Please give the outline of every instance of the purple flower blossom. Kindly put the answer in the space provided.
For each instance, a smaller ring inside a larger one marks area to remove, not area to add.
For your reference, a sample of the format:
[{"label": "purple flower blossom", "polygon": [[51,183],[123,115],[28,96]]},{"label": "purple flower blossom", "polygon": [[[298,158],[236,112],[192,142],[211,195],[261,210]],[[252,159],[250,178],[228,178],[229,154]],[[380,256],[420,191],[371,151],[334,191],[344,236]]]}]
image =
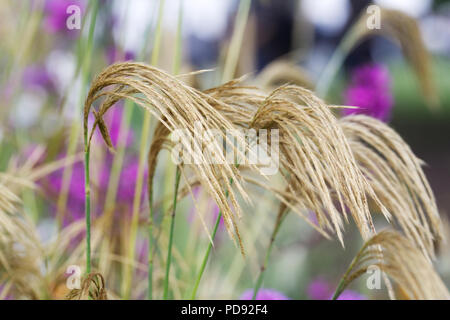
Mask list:
[{"label": "purple flower blossom", "polygon": [[310,283],[307,289],[307,293],[308,297],[314,300],[327,300],[329,297],[332,290],[330,287],[329,283],[321,278],[318,278]]},{"label": "purple flower blossom", "polygon": [[41,88],[48,90],[54,90],[55,86],[52,78],[44,66],[32,65],[25,68],[23,75],[23,83],[25,87],[30,89]]},{"label": "purple flower blossom", "polygon": [[45,29],[51,33],[74,31],[79,31],[77,30],[69,30],[66,24],[67,18],[71,15],[67,13],[67,8],[71,5],[76,5],[80,8],[82,13],[84,10],[84,1],[76,0],[47,0],[44,7],[44,25]]},{"label": "purple flower blossom", "polygon": [[108,63],[108,64],[112,64],[116,62],[134,60],[135,56],[134,52],[130,51],[121,52],[117,47],[113,46],[110,46],[106,51],[106,56]]},{"label": "purple flower blossom", "polygon": [[[322,278],[317,278],[309,284],[307,290],[307,294],[310,299],[315,300],[331,300],[334,293],[334,288],[327,281]],[[350,290],[344,290],[340,295],[337,300],[364,300],[367,298],[362,295],[354,291]]]},{"label": "purple flower blossom", "polygon": [[344,290],[340,295],[337,300],[366,300],[366,298],[362,295],[358,293],[351,290]]},{"label": "purple flower blossom", "polygon": [[[71,222],[79,220],[84,218],[85,202],[84,171],[84,163],[78,162],[73,165],[72,174],[68,191],[67,208],[70,215],[66,215],[66,218],[62,225],[66,226]],[[131,206],[133,201],[137,176],[138,162],[136,158],[125,158],[125,163],[120,174],[119,183],[117,193],[116,208],[120,209],[126,206]],[[97,200],[100,205],[104,203],[106,191],[108,187],[113,159],[112,155],[107,154],[105,161],[101,165],[101,171],[98,177],[91,173],[91,184],[98,187],[101,191],[92,198]],[[64,168],[62,168],[50,174],[47,180],[47,187],[51,195],[57,196],[62,189]],[[91,212],[95,216],[101,215],[103,206],[98,206],[96,212]],[[144,179],[142,194],[142,198],[146,193],[146,181]],[[144,176],[148,175],[145,171]],[[129,209],[127,212],[131,212]]]},{"label": "purple flower blossom", "polygon": [[388,70],[384,67],[380,65],[365,65],[353,71],[351,82],[344,95],[344,104],[347,106],[353,106],[360,107],[357,109],[343,109],[343,115],[358,114],[365,114],[386,122],[389,120],[393,103],[393,99],[390,86],[390,79]]},{"label": "purple flower blossom", "polygon": [[[85,194],[84,177],[84,164],[80,161],[73,164],[72,172],[68,192],[67,204],[68,212],[70,212],[70,216],[66,215],[63,224],[65,226],[84,217]],[[50,174],[47,180],[48,188],[51,195],[57,196],[61,190],[63,185],[63,179],[64,167]],[[62,154],[59,158],[63,158]]]},{"label": "purple flower blossom", "polygon": [[[69,185],[67,203],[68,214],[65,215],[64,225],[77,220],[84,218],[85,202],[84,171],[84,163],[80,161],[73,165],[72,174]],[[103,210],[102,204],[104,203],[107,190],[109,186],[110,176],[114,158],[112,154],[105,150],[105,154],[101,163],[91,163],[91,182],[93,195],[92,199],[99,201],[95,211],[91,213],[96,216],[102,214]],[[134,198],[138,167],[138,158],[131,156],[124,158],[124,163],[120,174],[116,202],[116,209],[119,210],[125,206],[131,206]],[[107,126],[110,130],[110,134],[113,145],[117,146],[120,134],[120,127],[122,115],[122,108],[115,106],[104,117]],[[57,197],[62,189],[64,168],[51,173],[46,180],[41,182],[47,189],[51,196]],[[128,133],[126,143],[127,146],[133,143],[133,135],[131,129]],[[96,130],[93,143],[103,143],[101,140],[101,134]],[[146,193],[147,183],[144,179],[142,194],[143,200]],[[93,117],[90,122],[93,124]],[[144,177],[148,174],[144,172]],[[126,210],[126,212],[131,212],[131,210]],[[60,158],[64,157],[63,153]],[[122,215],[116,214],[117,217]]]},{"label": "purple flower blossom", "polygon": [[[256,296],[256,300],[291,300],[287,297],[282,293],[273,289],[260,289],[257,294]],[[241,295],[240,300],[252,300],[253,296],[254,289],[248,289]]]}]

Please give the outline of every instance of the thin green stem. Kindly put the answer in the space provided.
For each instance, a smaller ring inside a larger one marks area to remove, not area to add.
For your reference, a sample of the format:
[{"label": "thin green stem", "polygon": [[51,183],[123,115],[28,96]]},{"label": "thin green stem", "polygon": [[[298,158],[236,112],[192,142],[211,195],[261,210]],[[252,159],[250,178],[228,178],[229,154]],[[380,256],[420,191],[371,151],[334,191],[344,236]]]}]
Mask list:
[{"label": "thin green stem", "polygon": [[316,87],[316,92],[321,98],[326,98],[331,85],[332,81],[336,76],[344,62],[346,57],[349,53],[355,43],[357,38],[357,34],[353,28],[346,34],[346,35],[335,50],[332,56],[325,67],[320,76],[317,82]]},{"label": "thin green stem", "polygon": [[[213,242],[215,238],[221,218],[222,218],[222,213],[220,210],[219,213],[217,217],[212,235],[203,259],[202,262],[200,269],[197,275],[195,285],[194,283],[194,288],[191,295],[191,299],[194,300],[196,296],[199,285],[207,263],[209,259],[209,256],[213,246]],[[227,189],[224,196],[228,197],[229,192]],[[233,183],[233,179],[230,178],[230,187]],[[237,163],[236,167],[238,168],[239,166]]]},{"label": "thin green stem", "polygon": [[[137,235],[139,212],[141,201],[141,197],[143,186],[145,160],[148,148],[148,138],[150,133],[151,121],[151,115],[149,112],[145,112],[143,121],[139,151],[139,155],[136,184],[133,201],[132,218],[130,229],[130,236],[128,256],[129,261],[133,261],[135,256],[135,247]],[[161,0],[159,5],[157,26],[155,32],[154,45],[151,58],[151,64],[156,67],[159,57],[161,37],[161,30],[165,0]],[[132,268],[127,265],[124,271],[124,275],[122,283],[122,289],[124,293],[124,297],[128,298],[131,294]],[[149,279],[153,275],[149,273]],[[148,295],[151,296],[150,292]]]},{"label": "thin green stem", "polygon": [[[86,89],[90,71],[91,59],[93,44],[93,39],[97,16],[99,7],[98,0],[95,0],[93,4],[88,36],[86,52],[82,62],[82,78],[81,85],[80,100],[83,101],[86,94]],[[57,205],[58,209],[58,222],[61,227],[63,221],[68,197],[68,193],[73,170],[73,165],[69,165],[64,168],[62,182],[62,186]],[[77,121],[79,119],[75,119],[71,129],[68,148],[67,152],[67,156],[71,157],[75,154],[77,145],[80,127]],[[86,140],[85,142],[85,148],[86,146]]]},{"label": "thin green stem", "polygon": [[234,76],[238,61],[243,39],[246,26],[250,10],[251,4],[251,0],[241,0],[239,6],[236,20],[232,37],[230,43],[226,60],[223,71],[222,78],[222,82],[226,82],[231,80]]},{"label": "thin green stem", "polygon": [[[240,3],[232,37],[224,67],[222,78],[222,82],[229,81],[234,75],[243,39],[244,33],[250,10],[251,4],[251,0],[242,0]],[[195,299],[199,285],[212,249],[214,239],[222,216],[222,212],[219,212],[213,232],[211,240],[209,243],[206,251],[198,274],[196,280],[193,291],[191,295],[191,299]],[[228,189],[226,192],[226,197],[228,197]],[[230,179],[230,185],[234,182]]]},{"label": "thin green stem", "polygon": [[350,283],[353,278],[350,278],[350,275],[356,265],[358,265],[362,256],[363,256],[364,252],[368,245],[368,242],[366,242],[359,251],[352,261],[350,265],[340,280],[336,290],[332,298],[332,300],[336,300],[345,289]]},{"label": "thin green stem", "polygon": [[345,277],[342,277],[334,294],[332,298],[332,300],[337,300],[340,295],[345,289],[346,285],[345,284]]},{"label": "thin green stem", "polygon": [[[153,238],[154,221],[153,194],[153,188],[149,187],[148,190],[149,214],[148,237],[148,285],[147,296],[148,300],[153,300],[153,267],[154,251],[154,247],[156,243]],[[159,53],[161,35],[161,26],[163,14],[164,2],[163,0],[160,4],[158,20],[156,30],[156,35],[154,41],[154,47],[152,53],[152,64],[156,64],[158,59]],[[174,71],[178,73],[179,65],[177,59],[181,57],[181,53],[178,57],[177,54],[181,47],[179,43],[181,36],[177,39],[175,55]],[[181,34],[181,15],[182,5],[180,2],[180,10],[178,24],[178,33]],[[147,121],[147,119],[144,119],[144,125]],[[148,183],[152,183],[152,181],[148,181]]]},{"label": "thin green stem", "polygon": [[[193,300],[195,299],[200,282],[208,261],[210,253],[212,249],[213,245],[214,244],[210,241],[209,243],[206,251],[198,274],[196,280],[193,291],[192,290],[191,299]],[[211,239],[214,240],[216,234],[222,217],[222,213],[220,211],[217,217]]]},{"label": "thin green stem", "polygon": [[[86,272],[88,275],[91,271],[91,219],[90,188],[90,168],[89,164],[90,158],[90,149],[88,145],[88,131],[85,127],[84,134],[85,158],[85,207],[86,229]],[[93,43],[93,37],[98,9],[98,1],[95,1],[94,4],[89,31],[86,55],[83,60],[83,70],[82,93],[82,99],[84,99],[84,91],[87,83],[91,58],[91,54]],[[72,174],[72,170],[70,169],[67,180],[70,182],[70,177]],[[75,144],[73,143],[76,147],[76,137],[74,137]],[[63,206],[65,207],[67,198],[65,200]],[[78,124],[73,126],[78,128]],[[67,191],[68,189],[68,182],[67,184]],[[75,151],[74,147],[73,154]]]},{"label": "thin green stem", "polygon": [[265,258],[260,270],[260,272],[255,285],[252,299],[255,300],[259,290],[260,289],[263,282],[264,277],[265,273],[273,247],[273,246],[275,242],[276,235],[277,235],[285,216],[287,215],[285,211],[283,210],[278,214],[276,222],[273,230],[268,248],[266,252]]},{"label": "thin green stem", "polygon": [[85,152],[85,207],[86,229],[86,272],[88,275],[91,271],[91,225],[90,204],[90,171],[89,167],[90,155],[90,150],[88,146],[88,138],[87,131],[86,129],[84,134]]},{"label": "thin green stem", "polygon": [[164,282],[164,288],[163,299],[166,300],[168,299],[169,289],[169,278],[172,256],[172,251],[174,231],[175,221],[176,208],[177,204],[178,191],[181,175],[181,169],[177,166],[175,181],[175,187],[173,201],[173,207],[171,217],[171,221],[169,239],[167,258],[166,265],[166,270]]},{"label": "thin green stem", "polygon": [[[222,77],[222,82],[229,81],[234,75],[243,39],[244,33],[250,10],[251,4],[251,0],[242,0],[240,3],[232,37],[224,67]],[[196,280],[193,291],[191,295],[191,299],[195,299],[199,285],[212,249],[214,239],[222,216],[222,212],[219,212],[211,239],[209,243],[206,251],[198,274]],[[228,189],[225,194],[228,198]],[[230,185],[234,182],[230,179]]]}]

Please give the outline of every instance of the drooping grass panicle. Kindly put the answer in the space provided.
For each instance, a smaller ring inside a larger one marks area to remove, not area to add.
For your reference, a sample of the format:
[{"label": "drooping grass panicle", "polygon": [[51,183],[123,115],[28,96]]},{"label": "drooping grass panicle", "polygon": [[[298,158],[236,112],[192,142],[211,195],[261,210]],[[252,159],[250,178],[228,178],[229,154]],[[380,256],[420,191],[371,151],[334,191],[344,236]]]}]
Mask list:
[{"label": "drooping grass panicle", "polygon": [[[217,130],[222,133],[224,141],[228,141],[225,131],[234,129],[233,124],[217,110],[210,105],[200,92],[186,85],[176,78],[158,69],[144,64],[127,62],[112,65],[103,71],[93,82],[85,103],[84,116],[84,130],[88,133],[88,118],[93,102],[99,98],[105,97],[95,114],[96,119],[93,125],[93,130],[102,122],[102,118],[111,106],[120,99],[125,98],[130,99],[147,111],[151,113],[172,132],[177,129],[186,130],[193,138],[198,127],[202,130]],[[236,197],[236,191],[230,188],[229,181],[231,177],[235,182],[234,187],[244,199],[250,201],[242,185],[243,182],[238,170],[232,165],[228,164],[221,151],[221,147],[215,141],[212,146],[217,152],[221,164],[217,166],[217,160],[211,159],[208,153],[198,153],[193,154],[200,164],[191,166],[192,169],[200,179],[202,184],[215,200],[224,216],[224,221],[228,231],[233,236],[237,226],[236,218],[241,216],[241,210]],[[186,139],[181,139],[184,151],[192,153],[203,148],[194,140],[194,146]],[[112,147],[109,142],[107,130],[100,124],[102,134],[107,144]],[[230,206],[225,195],[225,189],[230,190],[229,196],[232,206]],[[235,139],[242,139],[238,135]],[[92,132],[88,135],[92,137]]]},{"label": "drooping grass panicle", "polygon": [[[279,130],[279,152],[280,172],[284,177],[287,188],[283,191],[274,186],[258,182],[254,177],[245,177],[249,181],[269,189],[276,197],[293,211],[305,218],[304,211],[311,210],[317,215],[318,227],[306,220],[326,237],[328,232],[336,233],[341,241],[344,221],[347,221],[347,209],[351,213],[364,238],[368,239],[375,231],[367,203],[367,196],[376,197],[358,167],[343,132],[331,110],[332,106],[326,104],[307,89],[292,85],[286,85],[278,88],[268,95],[254,87],[242,85],[238,79],[205,92],[224,104],[216,103],[216,109],[221,110],[236,125],[246,128]],[[378,202],[386,218],[390,217],[389,212]]]},{"label": "drooping grass panicle", "polygon": [[108,300],[104,277],[99,273],[89,273],[82,282],[80,289],[75,289],[71,290],[67,296],[67,300]]},{"label": "drooping grass panicle", "polygon": [[[272,92],[254,116],[250,126],[258,128],[278,128],[280,132],[280,161],[281,171],[289,183],[287,188],[300,207],[311,210],[316,214],[319,226],[326,230],[335,232],[342,243],[343,222],[347,220],[347,210],[350,212],[363,237],[367,239],[375,232],[367,202],[367,188],[365,180],[358,167],[345,137],[329,107],[309,90],[294,86],[283,86]],[[389,218],[389,213],[383,209],[384,214]]]},{"label": "drooping grass panicle", "polygon": [[366,242],[356,256],[343,278],[335,295],[335,298],[343,291],[348,284],[366,272],[369,268],[377,267],[391,278],[407,296],[410,299],[428,300],[443,299],[450,299],[450,294],[439,276],[434,269],[432,264],[416,246],[407,238],[396,231],[390,230],[383,230]]},{"label": "drooping grass panicle", "polygon": [[11,283],[15,290],[19,292],[23,295],[30,298],[37,298],[39,295],[39,281],[35,280],[41,278],[39,262],[43,249],[40,245],[39,238],[33,224],[27,216],[21,212],[21,200],[0,181],[0,280]]},{"label": "drooping grass panicle", "polygon": [[434,242],[442,239],[441,222],[433,193],[421,167],[424,163],[414,155],[410,148],[394,130],[384,123],[371,117],[360,115],[341,118],[339,122],[353,152],[360,168],[379,199],[390,211],[398,224],[410,240],[422,250],[426,256],[434,257]]}]

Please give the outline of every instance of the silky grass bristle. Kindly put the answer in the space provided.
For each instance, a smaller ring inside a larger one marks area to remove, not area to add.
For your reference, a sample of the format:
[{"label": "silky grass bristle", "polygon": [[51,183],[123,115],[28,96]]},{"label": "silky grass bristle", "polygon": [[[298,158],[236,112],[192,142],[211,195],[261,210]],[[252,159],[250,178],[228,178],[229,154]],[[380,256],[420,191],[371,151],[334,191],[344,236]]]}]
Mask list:
[{"label": "silky grass bristle", "polygon": [[83,281],[80,289],[75,289],[71,290],[67,296],[67,300],[108,300],[107,296],[107,292],[105,288],[105,281],[103,277],[100,273],[92,273],[88,275]]},{"label": "silky grass bristle", "polygon": [[20,296],[35,299],[39,296],[40,289],[39,285],[42,278],[39,265],[40,257],[43,251],[36,231],[33,225],[26,215],[21,214],[21,202],[16,195],[7,189],[4,185],[0,183],[0,281],[11,284],[11,286]]},{"label": "silky grass bristle", "polygon": [[401,229],[405,232],[408,238],[422,250],[426,256],[434,257],[434,242],[442,240],[442,224],[438,211],[433,193],[423,172],[421,166],[423,162],[414,155],[410,148],[396,132],[384,123],[368,116],[359,115],[342,118],[339,123],[347,138],[360,168],[375,192],[377,196],[390,211]]},{"label": "silky grass bristle", "polygon": [[[93,102],[100,98],[104,98],[99,108],[94,114],[96,118],[91,132],[87,148],[90,149],[90,140],[96,127],[100,126],[102,135],[108,147],[112,148],[106,126],[104,126],[102,118],[111,106],[121,99],[129,99],[157,118],[170,132],[179,129],[188,131],[193,138],[195,135],[196,125],[200,125],[203,130],[217,130],[222,133],[223,141],[228,141],[229,137],[225,133],[228,129],[231,133],[234,128],[233,124],[217,110],[210,105],[202,93],[186,85],[176,78],[156,68],[140,63],[120,63],[107,67],[92,83],[84,108],[84,131],[88,133],[88,118]],[[232,165],[228,164],[222,152],[222,146],[216,142],[212,142],[213,149],[217,151],[214,155],[222,160],[213,159],[210,154],[195,151],[204,149],[196,140],[193,147],[187,139],[181,139],[184,151],[193,155],[200,164],[189,165],[199,178],[201,183],[214,199],[223,214],[225,224],[230,235],[237,240],[242,248],[238,231],[236,218],[241,217],[241,210],[236,197],[236,191],[232,189],[229,182],[231,178],[237,191],[245,200],[250,201],[242,185],[242,179],[239,175],[239,171]],[[229,196],[232,206],[229,205],[225,190],[229,190]],[[240,136],[234,137],[239,140]]]},{"label": "silky grass bristle", "polygon": [[415,245],[407,238],[395,231],[391,230],[384,230],[379,233],[366,242],[354,259],[346,273],[342,279],[334,298],[337,298],[349,283],[363,274],[370,268],[377,267],[391,278],[406,295],[409,299],[424,300],[433,300],[450,299],[450,293],[434,269],[431,263]]},{"label": "silky grass bristle", "polygon": [[339,240],[343,243],[342,235],[344,220],[347,221],[347,209],[351,213],[362,235],[365,240],[375,233],[367,201],[367,196],[375,198],[386,217],[390,217],[389,212],[381,205],[360,171],[345,137],[330,107],[308,90],[297,86],[289,85],[280,87],[267,96],[254,87],[239,86],[239,82],[231,82],[220,87],[206,91],[209,95],[221,101],[223,105],[218,104],[217,109],[229,107],[225,113],[236,126],[258,129],[279,129],[280,171],[284,178],[287,186],[284,192],[275,187],[260,182],[247,176],[248,181],[269,189],[293,211],[304,217],[304,210],[312,210],[316,215],[320,232],[325,235],[330,231],[337,234]]}]

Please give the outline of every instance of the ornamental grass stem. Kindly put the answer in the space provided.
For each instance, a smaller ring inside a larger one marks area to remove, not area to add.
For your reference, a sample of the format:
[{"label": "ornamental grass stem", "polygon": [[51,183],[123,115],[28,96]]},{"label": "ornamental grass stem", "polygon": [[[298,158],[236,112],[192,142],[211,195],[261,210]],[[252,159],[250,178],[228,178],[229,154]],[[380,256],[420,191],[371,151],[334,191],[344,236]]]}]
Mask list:
[{"label": "ornamental grass stem", "polygon": [[[169,245],[167,256],[166,275],[164,282],[164,299],[166,300],[169,295],[169,285],[170,269],[170,265],[172,261],[172,248],[173,238],[175,226],[175,217],[178,194],[178,188],[180,184],[181,172],[180,167],[177,166],[177,169],[175,175],[175,193],[173,197],[173,207],[170,226]],[[180,72],[181,62],[182,29],[183,23],[183,4],[181,1],[178,13],[178,23],[176,39],[175,46],[175,54],[173,68],[173,72],[175,76]],[[149,239],[153,239],[153,221],[154,217],[153,206],[153,193],[150,191],[149,198],[150,214],[150,218]],[[149,244],[149,255],[152,250],[151,246]],[[151,286],[151,280],[149,277],[149,286]],[[152,270],[153,272],[153,265]]]},{"label": "ornamental grass stem", "polygon": [[[215,224],[213,232],[211,236],[211,240],[209,243],[203,259],[202,262],[200,269],[197,275],[193,290],[191,295],[191,299],[194,300],[196,296],[199,285],[207,263],[209,258],[209,256],[213,246],[213,241],[215,238],[222,216],[222,212],[220,211],[219,211]],[[225,194],[227,198],[230,191],[226,190]],[[233,183],[233,179],[230,179],[230,187]],[[239,167],[238,163],[235,167]]]},{"label": "ornamental grass stem", "polygon": [[[131,229],[129,256],[130,261],[134,261],[135,251],[135,245],[136,241],[139,216],[139,210],[141,202],[141,197],[143,185],[144,169],[148,146],[148,137],[150,133],[151,121],[151,116],[149,112],[145,112],[144,115],[139,152],[139,157],[137,173],[137,177],[133,202]],[[151,58],[151,65],[156,66],[159,59],[161,36],[161,29],[164,10],[165,0],[161,0],[159,4],[158,19],[155,32],[154,45]],[[130,297],[131,290],[132,270],[130,266],[127,266],[123,284],[123,289],[127,297]],[[147,277],[152,278],[149,267],[149,273]],[[149,291],[148,296],[151,297],[152,295]],[[150,291],[151,286],[149,286]]]},{"label": "ornamental grass stem", "polygon": [[[251,5],[251,0],[242,0],[240,3],[232,37],[229,48],[227,57],[224,66],[222,77],[222,83],[229,81],[233,78],[236,68],[247,22]],[[199,284],[205,269],[213,245],[213,241],[215,237],[222,215],[221,211],[219,211],[211,239],[206,250],[200,269],[195,282],[194,288],[191,295],[191,299],[194,300],[196,296]],[[228,189],[226,192],[226,197],[228,197]],[[230,185],[234,182],[230,179]]]},{"label": "ornamental grass stem", "polygon": [[272,251],[276,236],[277,235],[285,216],[287,215],[287,214],[284,208],[279,212],[279,213],[271,236],[269,245],[266,252],[265,258],[255,285],[252,300],[255,300],[257,296],[258,292],[262,285],[266,269],[269,261],[270,255]]},{"label": "ornamental grass stem", "polygon": [[177,203],[178,191],[181,175],[181,169],[177,166],[176,172],[175,183],[175,187],[173,201],[173,206],[172,213],[170,219],[171,219],[169,239],[167,258],[166,265],[166,269],[164,282],[164,286],[163,299],[166,300],[168,299],[169,289],[169,283],[170,271],[172,256],[172,251],[174,231],[175,219],[176,209]]},{"label": "ornamental grass stem", "polygon": [[[84,134],[85,156],[85,207],[86,229],[86,272],[88,275],[91,271],[91,225],[90,202],[90,172],[89,167],[90,149],[88,145],[88,130],[85,130]],[[93,5],[87,45],[87,53],[83,60],[82,71],[82,96],[84,99],[85,91],[85,85],[87,84],[89,73],[89,69],[93,44],[93,38],[98,10],[99,5],[97,0]],[[72,172],[72,166],[70,166],[70,170],[64,171],[66,179],[66,191],[63,185],[62,196],[62,208],[66,207],[68,189]],[[71,156],[70,152],[75,153],[76,144],[79,128],[77,124],[72,125],[72,132],[75,134],[70,141],[68,151]]]}]

